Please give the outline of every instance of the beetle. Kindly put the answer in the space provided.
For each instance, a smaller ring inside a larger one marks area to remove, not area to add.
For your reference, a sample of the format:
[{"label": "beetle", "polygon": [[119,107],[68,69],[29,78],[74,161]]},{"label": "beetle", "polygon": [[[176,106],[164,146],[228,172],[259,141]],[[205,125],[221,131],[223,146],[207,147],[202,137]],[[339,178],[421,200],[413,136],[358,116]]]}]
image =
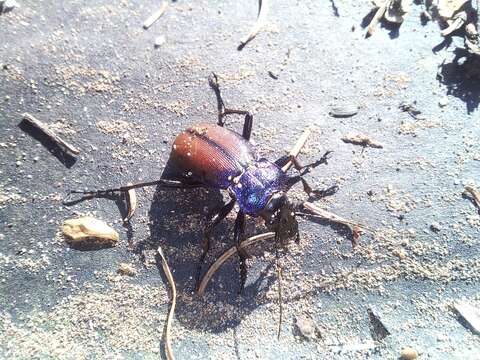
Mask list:
[{"label": "beetle", "polygon": [[[311,196],[320,197],[330,195],[338,189],[336,185],[324,190],[313,190],[302,176],[320,164],[326,164],[332,151],[327,151],[319,160],[303,167],[296,158],[289,155],[283,156],[273,162],[257,156],[254,147],[249,141],[252,133],[253,117],[250,111],[227,109],[221,95],[217,77],[213,72],[209,79],[209,84],[215,93],[217,99],[218,113],[218,123],[200,123],[189,127],[178,135],[173,143],[167,166],[159,180],[135,184],[112,189],[88,191],[84,190],[74,190],[69,193],[80,193],[88,197],[112,195],[117,192],[124,192],[130,189],[153,185],[158,185],[165,188],[195,188],[201,187],[227,190],[231,200],[211,212],[207,217],[203,231],[202,252],[198,267],[197,284],[204,261],[210,247],[211,235],[214,229],[233,209],[237,202],[239,209],[234,225],[234,241],[237,247],[240,261],[240,290],[244,288],[247,275],[246,259],[248,255],[240,245],[245,236],[246,217],[262,217],[270,231],[275,231],[276,244],[285,245],[287,240],[294,237],[299,240],[298,222],[295,217],[296,205],[288,199],[287,193],[294,184],[302,182],[304,191]],[[225,127],[225,117],[232,114],[244,115],[243,129],[241,134]],[[300,174],[291,177],[281,169],[291,160]]]}]

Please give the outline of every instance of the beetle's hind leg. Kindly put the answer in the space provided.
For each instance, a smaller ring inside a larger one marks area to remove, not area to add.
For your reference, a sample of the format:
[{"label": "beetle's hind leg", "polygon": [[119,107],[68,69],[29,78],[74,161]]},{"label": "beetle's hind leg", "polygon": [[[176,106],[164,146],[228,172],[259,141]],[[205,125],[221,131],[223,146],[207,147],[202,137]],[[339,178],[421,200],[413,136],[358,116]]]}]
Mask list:
[{"label": "beetle's hind leg", "polygon": [[211,234],[215,227],[230,213],[234,206],[236,200],[232,199],[231,201],[224,205],[218,210],[213,211],[207,218],[207,223],[203,230],[202,249],[202,254],[199,260],[197,268],[197,273],[196,280],[197,288],[199,283],[201,272],[205,259],[210,247],[210,242]]},{"label": "beetle's hind leg", "polygon": [[223,127],[225,123],[224,118],[226,115],[235,114],[243,115],[245,116],[242,134],[242,137],[248,140],[250,139],[252,130],[253,122],[253,117],[251,113],[247,111],[243,110],[227,109],[221,95],[220,87],[218,83],[218,76],[213,72],[209,78],[209,84],[215,93],[217,99],[218,117],[218,125]]}]

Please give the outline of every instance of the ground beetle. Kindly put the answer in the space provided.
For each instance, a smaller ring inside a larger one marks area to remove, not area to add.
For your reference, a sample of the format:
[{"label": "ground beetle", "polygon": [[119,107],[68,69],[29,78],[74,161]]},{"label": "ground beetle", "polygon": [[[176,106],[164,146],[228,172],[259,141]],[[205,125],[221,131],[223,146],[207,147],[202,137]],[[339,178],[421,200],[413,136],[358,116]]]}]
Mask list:
[{"label": "ground beetle", "polygon": [[[305,166],[300,165],[297,159],[287,155],[280,158],[274,162],[256,156],[253,146],[249,141],[252,129],[253,117],[248,111],[229,109],[225,107],[220,91],[217,75],[212,74],[209,79],[209,83],[216,95],[218,106],[218,124],[202,123],[190,127],[179,134],[174,141],[168,162],[160,180],[135,184],[113,189],[89,191],[75,190],[70,193],[84,193],[85,197],[108,196],[134,188],[155,185],[167,188],[189,188],[202,187],[228,190],[231,200],[209,214],[204,228],[202,245],[203,249],[197,276],[197,284],[203,263],[210,246],[210,238],[213,230],[232,210],[237,202],[240,208],[234,224],[234,239],[240,259],[241,289],[243,289],[246,280],[247,270],[245,261],[247,257],[246,251],[238,246],[245,238],[245,225],[246,215],[253,217],[262,217],[271,231],[275,231],[276,244],[285,244],[287,239],[294,237],[298,240],[298,224],[295,216],[296,206],[288,198],[286,194],[293,185],[301,180],[304,190],[311,196],[322,197],[336,192],[336,185],[324,190],[312,190],[303,177],[307,173],[313,168],[326,162],[331,152],[327,151],[320,160]],[[245,115],[242,135],[225,128],[224,117],[231,114]],[[281,168],[291,160],[300,174],[290,177]]]}]

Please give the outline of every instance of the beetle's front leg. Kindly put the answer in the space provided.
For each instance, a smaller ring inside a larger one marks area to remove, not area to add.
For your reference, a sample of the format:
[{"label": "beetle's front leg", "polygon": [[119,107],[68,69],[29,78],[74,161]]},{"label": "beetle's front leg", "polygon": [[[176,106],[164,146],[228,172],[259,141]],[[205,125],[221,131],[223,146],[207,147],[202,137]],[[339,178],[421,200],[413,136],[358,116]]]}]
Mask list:
[{"label": "beetle's front leg", "polygon": [[245,214],[241,209],[237,216],[234,227],[234,240],[237,247],[237,252],[239,256],[240,262],[240,279],[241,277],[240,293],[243,292],[246,281],[247,275],[247,271],[246,260],[248,257],[246,250],[240,247],[241,242],[245,239]]}]

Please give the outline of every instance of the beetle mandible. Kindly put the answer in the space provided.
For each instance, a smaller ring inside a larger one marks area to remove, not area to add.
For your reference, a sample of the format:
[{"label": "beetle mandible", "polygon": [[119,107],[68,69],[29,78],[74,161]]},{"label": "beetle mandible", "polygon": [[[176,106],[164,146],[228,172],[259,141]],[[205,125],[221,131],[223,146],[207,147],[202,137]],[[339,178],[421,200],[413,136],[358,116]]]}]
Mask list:
[{"label": "beetle mandible", "polygon": [[[244,287],[247,275],[246,259],[248,255],[239,245],[245,238],[246,216],[263,218],[268,228],[274,232],[277,243],[284,245],[289,238],[299,239],[298,225],[295,215],[296,205],[288,199],[287,194],[290,188],[298,182],[302,182],[304,191],[310,196],[321,197],[331,194],[337,190],[336,184],[324,190],[313,190],[303,177],[313,168],[321,164],[326,164],[332,151],[327,151],[319,160],[303,167],[295,157],[285,155],[273,162],[263,158],[258,158],[250,140],[253,122],[253,117],[251,112],[226,108],[222,98],[217,75],[213,73],[209,78],[209,84],[215,93],[218,107],[218,123],[202,123],[194,125],[181,132],[176,138],[173,144],[167,166],[159,180],[129,185],[113,189],[88,191],[82,190],[74,190],[69,193],[81,193],[87,197],[100,196],[107,196],[134,188],[155,185],[166,188],[194,188],[203,187],[227,190],[230,196],[230,201],[210,213],[207,217],[206,224],[203,231],[202,252],[197,271],[197,285],[202,266],[209,249],[212,231],[233,209],[237,202],[239,209],[234,225],[234,241],[237,247],[240,260],[241,291]],[[243,131],[241,135],[225,127],[225,117],[232,114],[244,115]],[[282,169],[290,160],[300,174],[291,177]]]}]

